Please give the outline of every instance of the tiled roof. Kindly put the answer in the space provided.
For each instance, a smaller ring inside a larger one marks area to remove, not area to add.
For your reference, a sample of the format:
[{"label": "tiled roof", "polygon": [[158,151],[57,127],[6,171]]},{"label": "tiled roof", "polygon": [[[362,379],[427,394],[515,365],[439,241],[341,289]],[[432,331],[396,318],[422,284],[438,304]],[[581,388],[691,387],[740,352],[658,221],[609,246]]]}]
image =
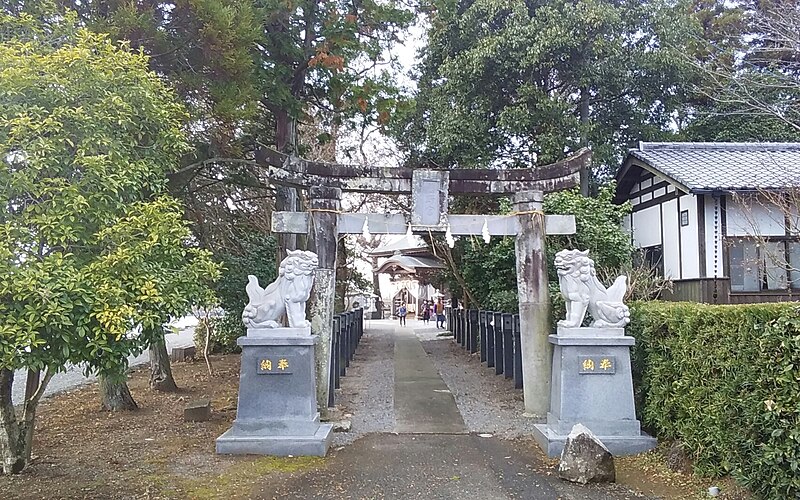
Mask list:
[{"label": "tiled roof", "polygon": [[800,186],[800,143],[655,143],[641,142],[639,148],[630,151],[630,155],[636,158],[692,192],[719,190],[725,191],[775,189]]},{"label": "tiled roof", "polygon": [[413,253],[425,250],[429,248],[426,242],[420,237],[414,234],[411,239],[404,235],[392,242],[372,250],[369,254],[373,256],[389,256],[398,253]]},{"label": "tiled roof", "polygon": [[379,268],[376,272],[380,273],[384,273],[401,268],[408,272],[415,273],[419,269],[444,269],[445,267],[438,259],[429,257],[417,257],[405,255],[398,255],[387,259]]}]

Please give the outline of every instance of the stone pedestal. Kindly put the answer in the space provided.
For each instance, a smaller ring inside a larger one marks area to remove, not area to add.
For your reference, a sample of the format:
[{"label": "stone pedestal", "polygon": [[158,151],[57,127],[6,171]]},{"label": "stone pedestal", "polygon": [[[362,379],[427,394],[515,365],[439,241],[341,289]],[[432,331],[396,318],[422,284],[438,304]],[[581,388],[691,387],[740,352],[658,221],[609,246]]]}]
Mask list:
[{"label": "stone pedestal", "polygon": [[535,425],[534,437],[550,457],[559,457],[567,437],[573,426],[579,423],[590,429],[606,446],[613,455],[625,455],[641,453],[655,447],[657,440],[642,432],[635,414],[630,356],[630,347],[636,342],[633,337],[625,336],[623,328],[568,328],[559,327],[556,335],[549,335],[549,342],[554,345],[550,411],[547,415],[547,423]]},{"label": "stone pedestal", "polygon": [[274,329],[248,329],[248,335],[237,340],[242,349],[237,415],[232,427],[216,440],[216,453],[221,454],[248,454],[286,456],[325,456],[332,440],[332,424],[320,424],[316,396],[314,350],[317,337],[311,336],[309,328],[301,329],[278,328]]}]

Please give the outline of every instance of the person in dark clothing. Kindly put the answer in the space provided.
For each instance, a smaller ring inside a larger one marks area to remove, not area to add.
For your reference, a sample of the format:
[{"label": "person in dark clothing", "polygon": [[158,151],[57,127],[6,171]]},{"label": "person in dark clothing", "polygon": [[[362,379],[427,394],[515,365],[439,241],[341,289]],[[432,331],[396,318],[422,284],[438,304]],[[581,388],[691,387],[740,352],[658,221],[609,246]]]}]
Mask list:
[{"label": "person in dark clothing", "polygon": [[427,300],[423,302],[422,319],[425,324],[428,324],[430,319],[431,313],[430,305],[429,304]]},{"label": "person in dark clothing", "polygon": [[400,325],[405,327],[406,323],[407,308],[405,304],[402,304],[398,309],[397,313],[400,320]]},{"label": "person in dark clothing", "polygon": [[434,308],[434,312],[436,316],[436,327],[439,328],[441,323],[441,328],[445,328],[445,324],[444,305],[442,298],[439,299]]}]

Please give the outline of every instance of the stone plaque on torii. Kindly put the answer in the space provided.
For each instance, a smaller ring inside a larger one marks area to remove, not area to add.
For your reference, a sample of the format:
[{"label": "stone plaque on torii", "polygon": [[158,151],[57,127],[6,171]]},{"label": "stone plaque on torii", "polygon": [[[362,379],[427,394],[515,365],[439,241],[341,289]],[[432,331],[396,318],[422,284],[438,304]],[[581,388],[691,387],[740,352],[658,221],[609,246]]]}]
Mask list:
[{"label": "stone plaque on torii", "polygon": [[[579,186],[579,170],[591,160],[590,150],[583,149],[566,159],[547,166],[524,169],[474,169],[434,170],[346,165],[309,161],[262,147],[255,157],[271,183],[309,190],[309,209],[305,212],[272,212],[272,229],[274,233],[308,234],[308,249],[315,252],[319,259],[315,288],[311,297],[310,317],[312,333],[320,336],[319,348],[316,353],[318,402],[321,413],[327,409],[334,303],[337,238],[341,234],[361,234],[366,224],[372,234],[404,234],[409,230],[425,234],[450,232],[453,236],[490,234],[496,236],[516,236],[516,256],[525,406],[527,414],[544,416],[549,409],[552,349],[548,341],[550,319],[545,241],[545,234],[575,234],[575,220],[573,215],[544,215],[542,209],[543,193]],[[412,196],[411,214],[341,213],[341,192],[408,194]],[[514,195],[514,211],[507,215],[473,215],[447,214],[450,194],[477,195]]]}]

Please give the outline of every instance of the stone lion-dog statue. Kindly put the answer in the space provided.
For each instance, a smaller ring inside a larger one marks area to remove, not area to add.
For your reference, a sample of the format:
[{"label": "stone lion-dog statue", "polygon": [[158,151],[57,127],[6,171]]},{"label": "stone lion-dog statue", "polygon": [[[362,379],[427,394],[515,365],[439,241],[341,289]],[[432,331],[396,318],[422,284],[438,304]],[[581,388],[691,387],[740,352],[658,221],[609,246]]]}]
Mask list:
[{"label": "stone lion-dog statue", "polygon": [[558,321],[558,325],[564,327],[581,327],[588,309],[594,321],[591,326],[597,328],[616,328],[625,327],[630,321],[630,313],[628,307],[622,303],[627,290],[627,276],[619,276],[608,289],[597,279],[594,262],[589,256],[589,251],[563,250],[556,254],[554,262],[559,279],[560,291],[566,302],[566,319]]},{"label": "stone lion-dog statue", "polygon": [[316,254],[310,251],[290,250],[286,258],[280,263],[278,277],[275,281],[265,288],[260,287],[256,276],[249,274],[246,289],[249,300],[242,314],[243,323],[249,328],[277,328],[282,326],[280,322],[285,314],[290,328],[305,328],[310,326],[310,322],[305,318],[305,307],[314,282],[314,272],[318,266],[318,258]]}]

